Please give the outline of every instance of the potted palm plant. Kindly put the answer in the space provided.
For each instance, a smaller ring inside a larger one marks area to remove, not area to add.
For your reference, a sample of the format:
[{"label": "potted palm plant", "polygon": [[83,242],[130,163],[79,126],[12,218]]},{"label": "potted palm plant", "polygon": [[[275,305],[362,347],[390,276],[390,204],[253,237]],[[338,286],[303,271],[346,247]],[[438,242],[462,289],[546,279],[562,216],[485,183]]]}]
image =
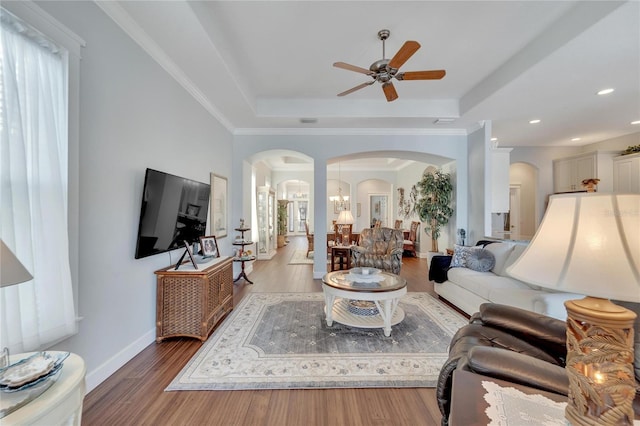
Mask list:
[{"label": "potted palm plant", "polygon": [[451,205],[451,200],[453,189],[450,175],[439,170],[432,172],[424,173],[421,180],[416,185],[418,192],[417,198],[414,210],[425,224],[424,230],[431,238],[431,251],[438,253],[438,238],[440,237],[442,227],[447,224],[453,213]]},{"label": "potted palm plant", "polygon": [[277,247],[279,248],[284,246],[287,232],[287,221],[288,217],[287,206],[289,202],[288,200],[278,200],[277,217]]}]

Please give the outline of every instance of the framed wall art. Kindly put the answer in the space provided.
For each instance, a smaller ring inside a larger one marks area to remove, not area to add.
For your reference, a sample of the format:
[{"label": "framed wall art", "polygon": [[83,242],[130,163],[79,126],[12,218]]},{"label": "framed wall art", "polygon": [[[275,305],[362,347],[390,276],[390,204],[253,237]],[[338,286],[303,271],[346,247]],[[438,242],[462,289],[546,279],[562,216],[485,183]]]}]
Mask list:
[{"label": "framed wall art", "polygon": [[218,238],[227,237],[227,205],[228,201],[227,186],[227,178],[213,173],[211,173],[211,230],[214,237]]}]

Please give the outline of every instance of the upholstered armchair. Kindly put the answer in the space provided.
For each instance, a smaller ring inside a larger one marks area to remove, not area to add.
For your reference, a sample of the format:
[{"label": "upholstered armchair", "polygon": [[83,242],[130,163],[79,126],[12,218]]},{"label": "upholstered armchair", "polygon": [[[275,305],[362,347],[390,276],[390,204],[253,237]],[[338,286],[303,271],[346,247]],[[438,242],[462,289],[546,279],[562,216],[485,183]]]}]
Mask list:
[{"label": "upholstered armchair", "polygon": [[352,247],[352,267],[363,267],[361,266],[373,267],[396,274],[400,273],[402,263],[403,243],[403,231],[384,227],[379,228],[364,228],[360,234],[358,241],[358,245]]}]

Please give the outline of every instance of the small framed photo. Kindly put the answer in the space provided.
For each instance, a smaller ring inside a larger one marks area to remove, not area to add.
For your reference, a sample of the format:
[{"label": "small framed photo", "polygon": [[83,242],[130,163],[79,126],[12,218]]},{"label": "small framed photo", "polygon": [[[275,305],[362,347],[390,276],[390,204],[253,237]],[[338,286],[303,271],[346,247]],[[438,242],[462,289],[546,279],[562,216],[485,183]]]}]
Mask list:
[{"label": "small framed photo", "polygon": [[213,236],[208,236],[200,237],[201,249],[203,257],[219,257],[220,255],[218,248],[216,237],[212,235]]},{"label": "small framed photo", "polygon": [[201,206],[196,204],[188,203],[186,212],[187,216],[198,216],[200,212]]}]

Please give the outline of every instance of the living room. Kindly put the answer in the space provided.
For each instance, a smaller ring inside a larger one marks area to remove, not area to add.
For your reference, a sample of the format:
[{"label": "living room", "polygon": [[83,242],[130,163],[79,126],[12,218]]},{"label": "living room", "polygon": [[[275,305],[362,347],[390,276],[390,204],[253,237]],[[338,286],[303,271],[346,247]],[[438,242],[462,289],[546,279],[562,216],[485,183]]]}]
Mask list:
[{"label": "living room", "polygon": [[[243,92],[225,78],[211,79],[215,73],[209,67],[199,76],[183,73],[171,61],[160,63],[155,55],[163,51],[140,46],[138,39],[146,37],[143,25],[138,33],[113,21],[138,11],[152,22],[156,16],[138,4],[79,2],[37,2],[37,6],[81,38],[77,67],[70,70],[71,76],[77,79],[76,92],[72,92],[68,103],[77,116],[70,118],[69,175],[69,251],[78,333],[52,347],[81,354],[87,365],[87,391],[92,390],[155,340],[155,271],[177,261],[179,251],[135,260],[134,253],[145,169],[149,167],[208,183],[212,171],[229,179],[228,227],[233,230],[241,218],[251,218],[251,202],[256,187],[267,182],[254,182],[253,167],[260,153],[283,150],[304,154],[313,160],[313,190],[316,202],[314,212],[315,234],[327,234],[328,165],[346,157],[393,153],[390,157],[412,157],[417,153],[439,157],[432,165],[450,164],[456,176],[456,213],[450,229],[467,228],[470,244],[485,235],[490,215],[488,185],[490,169],[488,154],[500,120],[490,116],[473,117],[484,125],[470,131],[448,124],[434,129],[431,118],[440,115],[427,111],[406,92],[425,90],[413,85],[405,89],[401,84],[424,84],[420,82],[397,82],[400,103],[405,97],[409,102],[399,107],[415,110],[407,127],[367,129],[348,127],[355,113],[330,129],[304,127],[296,120],[278,119],[281,127],[268,129],[258,103],[245,105]],[[544,141],[537,145],[530,140],[512,149],[510,161],[534,164],[538,170],[537,209],[541,218],[546,196],[553,192],[552,160],[592,150],[621,151],[631,145],[640,145],[640,131],[627,123],[638,119],[636,109],[623,118],[628,130],[611,137],[595,137],[586,144],[544,145],[548,138],[538,130],[529,132],[522,128],[515,131]],[[210,12],[200,13],[204,4],[165,1],[156,11],[169,12],[165,37],[188,38],[196,50],[211,53],[208,40],[201,37],[207,27],[214,39],[218,29],[205,26],[193,27],[195,34],[175,30],[170,25],[209,19]],[[381,45],[375,34],[382,27],[376,22],[367,34],[352,34],[340,42],[359,52],[366,36],[372,52],[353,58],[348,50],[331,52],[332,61],[345,60],[363,65],[378,57]],[[327,97],[361,81],[345,79],[349,72],[331,69],[331,60],[321,73],[339,75]],[[435,47],[427,47],[426,36],[398,32],[391,36],[397,43],[388,49],[394,53],[405,39],[419,38],[430,55]],[[404,177],[399,173],[393,185],[410,188],[417,176]],[[234,249],[230,237],[219,239],[220,252],[230,255]],[[383,127],[390,120],[378,112],[365,119]],[[396,104],[386,104],[379,87],[369,87],[384,103],[376,107],[387,112]],[[241,116],[245,110],[261,117],[249,127]],[[20,14],[25,4],[8,1],[2,5]],[[432,59],[414,69],[445,67]],[[210,98],[232,106],[226,116]],[[455,242],[450,230],[440,243],[447,248]],[[184,50],[184,62],[198,62],[198,55]],[[314,277],[326,270],[326,265],[317,262],[313,267]],[[637,86],[626,95],[637,105]],[[630,54],[632,66],[627,71],[637,76],[637,63]],[[499,146],[510,147],[512,138],[499,139]],[[550,115],[558,113],[552,100],[548,100]],[[344,99],[353,111],[360,104]],[[269,69],[270,77],[276,80],[282,76]],[[570,128],[565,133],[575,134],[579,129]],[[515,101],[523,99],[509,92]],[[507,29],[517,30],[517,22]],[[475,78],[489,76],[489,71]]]}]

